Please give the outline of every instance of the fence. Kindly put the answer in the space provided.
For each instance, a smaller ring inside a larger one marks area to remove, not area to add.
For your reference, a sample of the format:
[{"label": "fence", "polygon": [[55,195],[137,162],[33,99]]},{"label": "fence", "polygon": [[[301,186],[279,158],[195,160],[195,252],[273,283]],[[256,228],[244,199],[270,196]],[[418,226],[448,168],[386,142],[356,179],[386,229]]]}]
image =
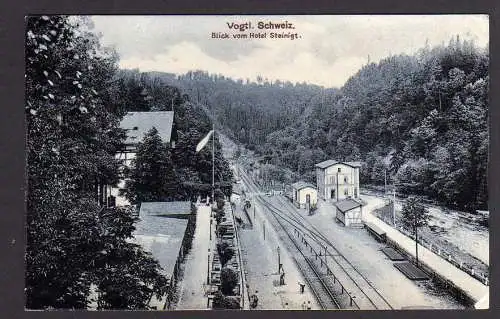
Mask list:
[{"label": "fence", "polygon": [[[437,244],[423,238],[419,238],[418,243],[422,246],[428,249],[432,252],[440,256],[456,267],[465,272],[474,278],[486,285],[489,285],[489,275],[476,270],[461,260],[457,257],[450,253],[445,249]],[[375,216],[384,222],[389,225],[394,225],[393,219],[386,216],[389,214],[378,214]],[[401,226],[396,225],[395,227],[399,232],[412,239],[415,240],[415,236],[410,232]],[[382,212],[392,209],[392,201],[390,201],[383,206],[376,208],[373,212]]]},{"label": "fence", "polygon": [[230,205],[231,209],[231,213],[233,221],[233,225],[235,232],[236,243],[235,244],[237,248],[238,252],[238,259],[240,274],[240,287],[239,291],[240,295],[240,305],[241,309],[245,309],[245,298],[246,282],[245,271],[244,273],[243,263],[241,257],[241,253],[240,242],[238,232],[236,225],[235,217],[234,216],[233,205]]},{"label": "fence", "polygon": [[[329,266],[327,260],[328,252],[328,248],[318,243],[314,238],[295,228],[294,229],[294,233],[301,242],[303,244],[310,249],[310,252],[314,254],[316,261],[319,257],[321,268],[326,266],[326,276],[332,276],[334,285],[337,284],[341,287],[341,296],[345,293],[349,301],[349,305],[358,308],[356,309],[361,309],[358,304],[355,300],[355,296],[352,296],[340,281],[338,277],[336,277],[334,273]],[[316,243],[319,247],[317,252],[311,244],[311,241],[312,242]],[[310,237],[310,241],[307,240],[306,236]],[[324,254],[322,254],[322,247],[324,250]],[[332,258],[335,263],[335,260],[332,256]],[[324,260],[321,258],[323,256]]]}]

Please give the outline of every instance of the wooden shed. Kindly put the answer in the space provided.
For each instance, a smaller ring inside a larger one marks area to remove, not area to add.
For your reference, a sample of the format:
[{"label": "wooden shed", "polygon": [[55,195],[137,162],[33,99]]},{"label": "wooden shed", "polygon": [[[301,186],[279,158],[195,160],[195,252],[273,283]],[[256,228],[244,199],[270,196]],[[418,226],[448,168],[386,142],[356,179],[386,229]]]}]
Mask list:
[{"label": "wooden shed", "polygon": [[362,218],[362,204],[352,199],[345,199],[339,201],[335,203],[336,211],[336,219],[343,223],[345,227],[346,226],[358,226],[363,227]]}]

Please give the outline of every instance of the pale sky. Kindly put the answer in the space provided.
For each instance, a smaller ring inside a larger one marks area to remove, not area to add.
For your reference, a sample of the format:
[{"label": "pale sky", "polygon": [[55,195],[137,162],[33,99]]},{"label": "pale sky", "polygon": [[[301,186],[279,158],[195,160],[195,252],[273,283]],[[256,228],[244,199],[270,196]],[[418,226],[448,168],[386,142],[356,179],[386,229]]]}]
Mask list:
[{"label": "pale sky", "polygon": [[[372,63],[391,55],[415,52],[428,41],[429,45],[447,44],[451,37],[459,35],[461,39],[473,39],[478,46],[487,48],[489,36],[488,15],[406,15],[392,16],[384,15],[330,16],[323,15],[297,16],[164,16],[92,16],[96,31],[102,34],[102,44],[115,47],[120,57],[120,68],[137,68],[141,71],[160,71],[179,74],[198,69],[231,77],[255,80],[258,75],[271,80],[312,83],[329,87],[340,87],[366,63],[369,55]],[[280,30],[258,30],[258,21],[276,23],[289,21],[296,29]],[[267,39],[233,39],[232,34],[267,32]],[[270,32],[296,33],[302,37],[294,40],[286,39],[270,39]],[[242,32],[228,28],[227,23],[244,23],[249,21],[254,29]],[[212,32],[229,33],[230,39],[212,39]]]}]

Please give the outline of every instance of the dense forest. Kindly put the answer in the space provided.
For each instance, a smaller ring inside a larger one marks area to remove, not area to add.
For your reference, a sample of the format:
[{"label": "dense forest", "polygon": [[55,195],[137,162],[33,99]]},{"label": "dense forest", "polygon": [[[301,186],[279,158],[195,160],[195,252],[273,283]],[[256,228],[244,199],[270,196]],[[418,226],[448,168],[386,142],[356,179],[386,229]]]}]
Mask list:
[{"label": "dense forest", "polygon": [[[27,184],[26,207],[27,211],[26,278],[25,283],[26,309],[87,309],[92,303],[99,309],[148,309],[151,297],[165,295],[168,281],[154,257],[131,241],[137,220],[133,207],[108,207],[103,197],[103,190],[106,185],[115,185],[123,175],[115,155],[123,146],[126,134],[119,126],[120,120],[127,111],[139,110],[144,111],[174,108],[179,147],[167,157],[161,158],[175,174],[180,187],[170,187],[168,194],[160,193],[155,200],[172,199],[190,200],[195,193],[209,193],[211,178],[211,151],[206,149],[193,155],[196,144],[212,127],[211,121],[202,109],[189,103],[187,95],[180,96],[180,90],[117,70],[117,53],[101,46],[99,40],[91,31],[92,25],[88,18],[60,16],[26,17],[26,74],[26,150]],[[220,145],[217,140],[216,163],[218,185],[228,194],[231,188],[224,183],[232,177],[227,163],[222,159]],[[183,181],[195,181],[192,186]]]},{"label": "dense forest", "polygon": [[229,135],[244,146],[260,155],[262,165],[272,177],[287,183],[299,177],[314,183],[314,164],[326,159],[363,161],[361,176],[363,184],[383,184],[386,171],[389,184],[395,185],[399,193],[423,195],[450,207],[470,210],[487,208],[488,123],[489,53],[476,47],[473,42],[461,40],[458,36],[451,39],[448,44],[434,47],[425,46],[414,55],[396,55],[365,65],[339,89],[327,89],[313,85],[277,81],[273,82],[260,78],[255,82],[233,79],[200,71],[189,72],[179,76],[152,71],[149,75],[182,88],[195,102],[204,106],[213,114]]}]

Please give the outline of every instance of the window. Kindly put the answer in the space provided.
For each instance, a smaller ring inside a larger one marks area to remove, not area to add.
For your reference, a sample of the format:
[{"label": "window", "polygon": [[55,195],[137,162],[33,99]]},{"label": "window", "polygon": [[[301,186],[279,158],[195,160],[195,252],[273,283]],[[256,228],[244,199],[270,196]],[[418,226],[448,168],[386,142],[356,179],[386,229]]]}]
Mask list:
[{"label": "window", "polygon": [[348,190],[346,187],[344,190],[344,195],[348,196],[346,195],[348,195]]},{"label": "window", "polygon": [[340,173],[341,172],[341,168],[338,168],[338,172]]},{"label": "window", "polygon": [[346,177],[344,177],[344,183],[347,183],[348,182],[348,178]]},{"label": "window", "polygon": [[357,198],[357,188],[354,188],[354,197]]}]

